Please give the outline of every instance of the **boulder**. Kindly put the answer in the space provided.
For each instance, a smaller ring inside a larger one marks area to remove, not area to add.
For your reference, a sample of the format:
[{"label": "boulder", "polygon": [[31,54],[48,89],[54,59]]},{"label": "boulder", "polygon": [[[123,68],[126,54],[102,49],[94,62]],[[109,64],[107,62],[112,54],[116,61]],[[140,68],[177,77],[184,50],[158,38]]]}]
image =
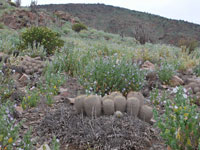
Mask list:
[{"label": "boulder", "polygon": [[141,67],[141,69],[148,70],[155,70],[155,65],[153,64],[149,61],[145,61]]},{"label": "boulder", "polygon": [[175,75],[176,76],[171,77],[173,78],[169,81],[170,86],[174,87],[179,86],[184,84],[184,81],[182,79]]}]

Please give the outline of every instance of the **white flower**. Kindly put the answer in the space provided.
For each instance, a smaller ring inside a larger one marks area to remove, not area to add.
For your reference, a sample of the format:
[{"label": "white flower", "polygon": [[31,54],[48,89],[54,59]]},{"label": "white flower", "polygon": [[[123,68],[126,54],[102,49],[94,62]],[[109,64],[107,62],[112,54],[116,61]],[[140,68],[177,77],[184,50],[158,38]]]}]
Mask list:
[{"label": "white flower", "polygon": [[177,109],[179,108],[175,105],[174,108]]},{"label": "white flower", "polygon": [[173,88],[172,94],[173,93],[177,93],[178,89],[178,87],[177,87]]},{"label": "white flower", "polygon": [[59,144],[59,139],[57,139],[56,140]]},{"label": "white flower", "polygon": [[183,90],[185,94],[187,91],[184,87]]},{"label": "white flower", "polygon": [[185,94],[183,94],[183,97],[185,98],[189,97]]}]

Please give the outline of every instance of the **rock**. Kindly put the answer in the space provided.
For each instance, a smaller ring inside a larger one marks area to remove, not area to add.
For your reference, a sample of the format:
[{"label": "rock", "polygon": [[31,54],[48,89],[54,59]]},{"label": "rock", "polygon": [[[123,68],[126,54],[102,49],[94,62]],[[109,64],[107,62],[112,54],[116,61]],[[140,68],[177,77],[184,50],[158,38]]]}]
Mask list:
[{"label": "rock", "polygon": [[113,115],[115,111],[114,102],[113,100],[109,99],[104,99],[102,103],[103,103],[103,109],[104,115]]},{"label": "rock", "polygon": [[80,113],[78,114],[83,113],[84,113],[84,99],[88,96],[84,95],[79,95],[81,96],[76,97],[74,101],[74,105],[76,109],[77,113]]},{"label": "rock", "polygon": [[146,105],[143,105],[140,110],[139,113],[138,117],[142,120],[147,122],[150,123],[151,118],[152,120],[153,114],[153,109],[150,107]]},{"label": "rock", "polygon": [[179,86],[184,84],[184,81],[182,79],[175,75],[176,76],[171,77],[173,78],[169,81],[170,86],[174,87]]},{"label": "rock", "polygon": [[49,144],[44,144],[38,149],[36,150],[51,150],[49,146],[47,145]]},{"label": "rock", "polygon": [[115,117],[119,118],[123,117],[123,113],[120,111],[116,111],[114,115],[115,115]]},{"label": "rock", "polygon": [[141,69],[148,70],[155,70],[155,65],[153,64],[149,61],[145,61],[141,67]]},{"label": "rock", "polygon": [[139,99],[140,101],[140,107],[144,104],[144,100],[145,100],[144,96],[139,92],[130,91],[127,96],[127,99],[131,97],[135,97]]},{"label": "rock", "polygon": [[97,117],[101,115],[102,107],[101,102],[101,98],[99,96],[93,95],[92,95],[85,97],[83,104],[84,106],[84,111],[85,111],[87,116],[93,117],[97,116]]},{"label": "rock", "polygon": [[200,88],[198,87],[194,87],[193,91],[195,94],[199,92],[200,92]]},{"label": "rock", "polygon": [[199,86],[198,85],[196,82],[192,82],[190,83],[184,87],[188,90],[191,89],[194,93],[194,88]]},{"label": "rock", "polygon": [[115,111],[118,111],[125,112],[126,108],[126,101],[125,97],[121,96],[116,96],[114,99]]},{"label": "rock", "polygon": [[137,117],[139,112],[140,106],[140,100],[138,98],[134,97],[131,97],[127,99],[127,113],[132,116]]},{"label": "rock", "polygon": [[23,108],[20,106],[16,106],[14,112],[13,111],[14,118],[20,118],[21,117],[23,112]]},{"label": "rock", "polygon": [[68,89],[66,88],[60,88],[59,91],[60,91],[60,95],[64,97],[68,97],[69,95]]},{"label": "rock", "polygon": [[29,80],[29,76],[25,74],[24,74],[19,78],[19,82],[24,85],[24,86],[28,84]]}]

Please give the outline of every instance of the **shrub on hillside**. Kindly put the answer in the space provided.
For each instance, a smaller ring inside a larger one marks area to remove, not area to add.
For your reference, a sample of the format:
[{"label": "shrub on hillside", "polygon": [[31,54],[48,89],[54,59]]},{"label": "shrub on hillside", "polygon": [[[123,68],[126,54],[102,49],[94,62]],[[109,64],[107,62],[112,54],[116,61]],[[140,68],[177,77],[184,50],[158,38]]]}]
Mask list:
[{"label": "shrub on hillside", "polygon": [[96,93],[103,96],[110,93],[114,91],[119,91],[123,93],[126,96],[129,91],[136,91],[140,90],[143,86],[144,84],[145,72],[141,71],[138,66],[132,64],[132,62],[125,59],[120,60],[115,57],[114,58],[110,57],[105,58],[101,57],[94,60],[90,63],[81,71],[80,76],[80,82],[87,91],[87,93]]},{"label": "shrub on hillside", "polygon": [[87,27],[83,24],[81,23],[77,23],[72,26],[72,30],[74,30],[76,32],[80,32],[82,30],[87,30]]},{"label": "shrub on hillside", "polygon": [[186,49],[188,49],[190,55],[198,46],[198,41],[195,39],[187,39],[181,38],[183,39],[180,39],[178,43],[179,47],[183,47],[181,48],[185,50]]},{"label": "shrub on hillside", "polygon": [[162,83],[167,84],[169,83],[170,79],[174,76],[176,72],[175,73],[175,69],[173,65],[169,64],[165,61],[161,63],[160,67],[157,68],[157,71],[159,79]]},{"label": "shrub on hillside", "polygon": [[44,47],[45,50],[48,55],[53,54],[55,51],[56,50],[64,46],[64,41],[60,39],[60,35],[57,33],[51,30],[46,27],[32,27],[30,28],[29,28],[21,34],[21,43],[19,45],[19,49],[24,50],[30,45],[32,48],[33,49],[35,45],[36,48],[40,45]]}]

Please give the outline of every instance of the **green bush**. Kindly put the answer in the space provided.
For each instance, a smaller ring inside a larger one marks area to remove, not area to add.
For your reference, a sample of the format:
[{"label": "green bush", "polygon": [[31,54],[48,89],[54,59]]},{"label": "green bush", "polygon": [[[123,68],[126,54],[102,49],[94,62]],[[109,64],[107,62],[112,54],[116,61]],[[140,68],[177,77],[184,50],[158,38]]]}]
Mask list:
[{"label": "green bush", "polygon": [[177,94],[173,100],[166,100],[164,115],[163,113],[161,117],[157,111],[153,111],[155,112],[154,116],[157,121],[156,125],[161,129],[161,135],[165,141],[165,143],[171,148],[169,149],[178,150],[195,150],[200,149],[200,125],[199,127],[200,115],[197,106],[193,104],[191,104],[190,98],[188,98],[186,91],[181,87],[177,87],[173,89],[173,93]]},{"label": "green bush", "polygon": [[162,62],[160,66],[157,70],[158,76],[160,81],[165,84],[168,84],[170,80],[173,76],[174,74],[175,76],[175,69],[173,65],[169,64],[165,61],[163,62]]},{"label": "green bush", "polygon": [[87,30],[87,27],[83,24],[81,23],[77,23],[72,26],[72,30],[74,30],[76,32],[80,32],[82,30]]},{"label": "green bush", "polygon": [[115,57],[111,57],[103,58],[101,57],[94,60],[90,63],[81,71],[80,76],[79,78],[82,85],[87,91],[87,93],[96,93],[103,96],[113,91],[119,91],[123,93],[126,96],[129,91],[136,90],[134,91],[140,90],[143,86],[144,84],[145,72],[141,71],[138,66],[134,66],[131,61],[128,61],[124,59],[120,60]]},{"label": "green bush", "polygon": [[21,41],[19,45],[19,49],[24,50],[30,45],[33,49],[35,45],[37,49],[38,45],[43,46],[46,51],[47,54],[54,54],[55,50],[57,50],[62,47],[63,47],[64,43],[64,41],[60,39],[60,38],[59,34],[51,30],[46,27],[33,27],[29,28],[21,34]]}]

